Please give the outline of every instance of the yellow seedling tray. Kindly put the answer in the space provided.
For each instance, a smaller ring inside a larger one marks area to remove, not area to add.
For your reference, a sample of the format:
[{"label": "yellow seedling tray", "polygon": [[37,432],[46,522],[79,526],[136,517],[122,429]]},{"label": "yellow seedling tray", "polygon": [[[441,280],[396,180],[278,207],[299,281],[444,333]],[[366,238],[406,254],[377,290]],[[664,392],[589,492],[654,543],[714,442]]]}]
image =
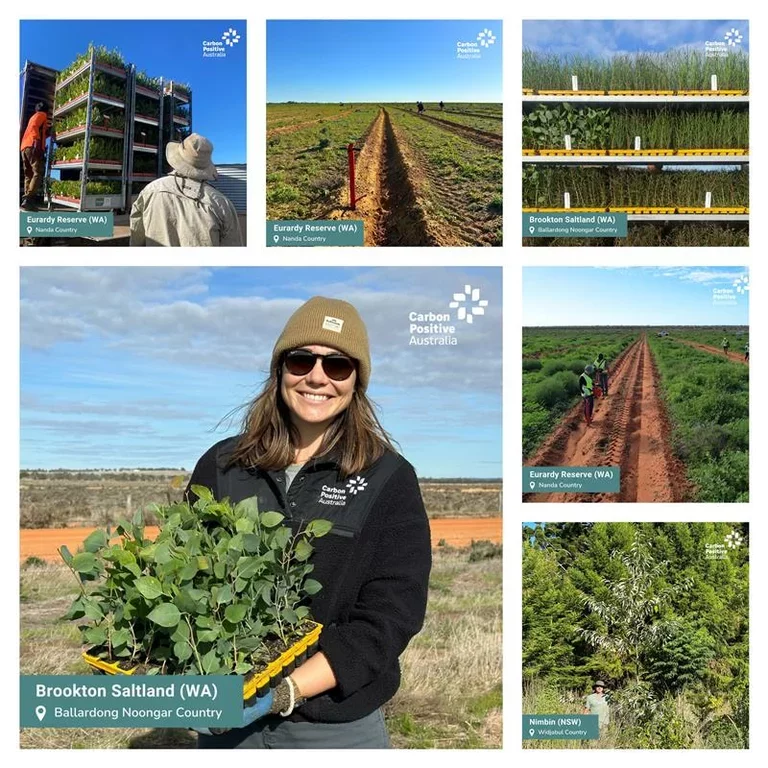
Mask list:
[{"label": "yellow seedling tray", "polygon": [[723,148],[716,148],[708,149],[681,149],[677,150],[677,154],[681,155],[692,156],[738,156],[748,154],[749,149]]},{"label": "yellow seedling tray", "polygon": [[529,155],[527,156],[535,155],[537,151],[533,149],[523,149],[523,154],[524,156]]},{"label": "yellow seedling tray", "polygon": [[716,214],[745,214],[749,213],[749,209],[746,207],[733,206],[731,207],[713,207],[709,208],[699,207],[678,207],[676,212],[683,214],[699,214],[703,215]]},{"label": "yellow seedling tray", "polygon": [[602,156],[606,155],[607,151],[603,150],[575,149],[577,150],[555,149],[542,149],[537,152],[543,156],[578,156],[582,155],[587,156]]},{"label": "yellow seedling tray", "polygon": [[587,212],[591,213],[600,212],[607,212],[606,208],[591,207],[571,208],[527,208],[523,207],[523,213],[576,213]]},{"label": "yellow seedling tray", "polygon": [[[310,631],[283,653],[264,670],[257,674],[246,676],[243,689],[243,696],[245,704],[250,704],[255,697],[262,697],[272,688],[276,687],[281,680],[295,669],[296,665],[301,663],[315,653],[323,626],[315,622],[311,622],[314,626]],[[87,652],[83,652],[82,657],[88,665],[102,673],[113,675],[133,675],[139,667],[124,669],[120,668],[119,662],[106,661],[91,655]]]},{"label": "yellow seedling tray", "polygon": [[538,90],[538,95],[557,95],[572,96],[595,95],[604,95],[606,91],[600,90],[580,90],[576,91],[572,90]]},{"label": "yellow seedling tray", "polygon": [[523,95],[531,95],[534,93],[534,89],[530,88],[523,88]]},{"label": "yellow seedling tray", "polygon": [[631,214],[673,214],[677,210],[673,207],[634,206],[622,206],[620,207],[609,207],[609,212],[621,212]]},{"label": "yellow seedling tray", "polygon": [[609,90],[605,93],[609,95],[675,95],[675,90],[640,90],[634,89],[632,90]]}]

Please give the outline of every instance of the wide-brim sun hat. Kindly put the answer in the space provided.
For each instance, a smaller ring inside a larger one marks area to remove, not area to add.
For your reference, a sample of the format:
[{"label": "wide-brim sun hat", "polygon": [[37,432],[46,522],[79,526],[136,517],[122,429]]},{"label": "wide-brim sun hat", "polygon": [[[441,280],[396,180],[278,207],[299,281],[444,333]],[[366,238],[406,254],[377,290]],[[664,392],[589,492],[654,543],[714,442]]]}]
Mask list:
[{"label": "wide-brim sun hat", "polygon": [[218,176],[217,170],[212,161],[213,145],[208,139],[198,134],[194,133],[180,142],[169,142],[166,146],[166,159],[173,169],[180,175],[193,180],[204,181],[215,180]]},{"label": "wide-brim sun hat", "polygon": [[605,683],[601,680],[597,680],[593,685],[593,689],[598,687],[602,687],[605,688]]}]

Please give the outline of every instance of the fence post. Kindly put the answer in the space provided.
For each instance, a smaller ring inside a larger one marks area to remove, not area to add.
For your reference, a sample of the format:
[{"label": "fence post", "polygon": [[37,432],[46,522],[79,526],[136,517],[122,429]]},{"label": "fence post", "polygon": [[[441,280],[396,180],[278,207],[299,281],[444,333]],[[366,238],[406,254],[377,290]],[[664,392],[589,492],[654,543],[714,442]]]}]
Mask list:
[{"label": "fence post", "polygon": [[350,205],[351,210],[356,210],[355,174],[354,142],[347,145],[349,173],[349,183]]}]

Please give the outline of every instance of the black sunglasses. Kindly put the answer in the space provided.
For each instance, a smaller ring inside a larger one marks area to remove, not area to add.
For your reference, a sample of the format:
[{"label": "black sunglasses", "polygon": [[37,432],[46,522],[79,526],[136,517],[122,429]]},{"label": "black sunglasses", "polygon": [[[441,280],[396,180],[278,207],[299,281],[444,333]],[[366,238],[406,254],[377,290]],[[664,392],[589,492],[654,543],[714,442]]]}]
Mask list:
[{"label": "black sunglasses", "polygon": [[356,361],[348,356],[338,353],[333,353],[326,355],[317,354],[305,349],[296,349],[286,352],[283,358],[283,362],[286,368],[291,375],[302,376],[307,375],[315,367],[317,359],[320,359],[324,373],[331,379],[337,381],[343,381],[350,377],[352,372],[356,370]]}]

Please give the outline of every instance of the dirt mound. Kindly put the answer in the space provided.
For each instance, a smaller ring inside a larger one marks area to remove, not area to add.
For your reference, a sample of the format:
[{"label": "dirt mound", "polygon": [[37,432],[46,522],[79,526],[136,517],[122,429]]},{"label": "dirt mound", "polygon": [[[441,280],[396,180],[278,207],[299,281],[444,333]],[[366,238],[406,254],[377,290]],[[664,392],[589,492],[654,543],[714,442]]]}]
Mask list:
[{"label": "dirt mound", "polygon": [[286,126],[275,128],[267,131],[267,137],[268,139],[276,135],[291,133],[312,125],[320,123],[336,121],[353,112],[353,110],[348,110],[337,114],[326,117],[320,118]]}]

